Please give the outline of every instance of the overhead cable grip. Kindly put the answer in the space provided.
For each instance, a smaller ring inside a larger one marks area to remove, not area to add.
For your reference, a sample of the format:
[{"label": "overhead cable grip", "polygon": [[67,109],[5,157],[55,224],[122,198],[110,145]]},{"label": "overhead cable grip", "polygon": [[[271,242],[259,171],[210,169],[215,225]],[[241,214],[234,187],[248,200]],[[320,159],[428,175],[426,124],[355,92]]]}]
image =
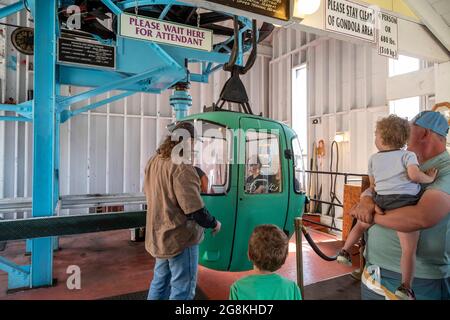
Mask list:
[{"label": "overhead cable grip", "polygon": [[229,62],[225,64],[223,70],[231,72],[233,68],[235,65],[237,58],[238,46],[239,46],[238,42],[239,26],[238,22],[238,18],[236,15],[233,17],[234,27],[234,42]]},{"label": "overhead cable grip", "polygon": [[253,66],[256,60],[257,54],[257,24],[255,19],[253,19],[252,22],[252,50],[246,64],[240,73],[241,74],[246,74]]}]

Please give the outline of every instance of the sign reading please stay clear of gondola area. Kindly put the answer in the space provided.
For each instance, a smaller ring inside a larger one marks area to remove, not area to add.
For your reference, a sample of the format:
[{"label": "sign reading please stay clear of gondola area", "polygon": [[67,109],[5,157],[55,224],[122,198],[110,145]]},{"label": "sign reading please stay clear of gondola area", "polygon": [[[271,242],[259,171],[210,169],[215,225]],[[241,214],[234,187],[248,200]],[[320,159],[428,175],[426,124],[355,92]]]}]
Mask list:
[{"label": "sign reading please stay clear of gondola area", "polygon": [[120,18],[120,35],[126,37],[143,40],[152,41],[165,44],[178,46],[201,50],[208,51],[212,51],[212,31],[207,29],[197,28],[185,25],[177,24],[141,16],[123,13]]},{"label": "sign reading please stay clear of gondola area", "polygon": [[365,6],[346,0],[325,0],[325,30],[331,31],[374,43],[376,42],[376,16],[374,8]]}]

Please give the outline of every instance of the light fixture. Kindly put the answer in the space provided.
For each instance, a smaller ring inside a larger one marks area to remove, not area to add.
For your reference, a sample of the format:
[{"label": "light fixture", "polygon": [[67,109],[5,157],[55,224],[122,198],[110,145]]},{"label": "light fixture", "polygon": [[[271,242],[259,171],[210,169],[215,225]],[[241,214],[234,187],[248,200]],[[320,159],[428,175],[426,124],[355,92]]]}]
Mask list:
[{"label": "light fixture", "polygon": [[334,139],[334,141],[338,142],[339,143],[348,141],[348,133],[346,132],[336,132]]},{"label": "light fixture", "polygon": [[295,0],[294,5],[293,15],[294,17],[303,18],[307,15],[309,15],[313,14],[319,10],[321,2],[321,0]]}]

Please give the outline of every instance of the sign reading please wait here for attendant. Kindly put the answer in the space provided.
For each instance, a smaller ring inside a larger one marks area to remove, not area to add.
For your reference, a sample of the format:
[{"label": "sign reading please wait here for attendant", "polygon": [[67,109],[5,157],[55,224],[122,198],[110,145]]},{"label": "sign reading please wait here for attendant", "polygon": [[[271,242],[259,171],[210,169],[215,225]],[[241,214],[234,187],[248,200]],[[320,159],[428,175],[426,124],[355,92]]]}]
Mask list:
[{"label": "sign reading please wait here for attendant", "polygon": [[212,51],[212,31],[206,29],[196,28],[189,26],[167,22],[136,15],[128,14],[121,14],[120,23],[120,35],[126,37],[157,42],[160,43],[207,51]]}]

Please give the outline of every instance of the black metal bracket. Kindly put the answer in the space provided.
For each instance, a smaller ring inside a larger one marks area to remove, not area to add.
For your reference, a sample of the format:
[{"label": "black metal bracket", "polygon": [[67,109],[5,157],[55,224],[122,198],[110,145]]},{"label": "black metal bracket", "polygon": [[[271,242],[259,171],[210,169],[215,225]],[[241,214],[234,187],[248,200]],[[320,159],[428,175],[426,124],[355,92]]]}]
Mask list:
[{"label": "black metal bracket", "polygon": [[237,17],[235,15],[234,20],[234,35],[235,39],[229,62],[224,65],[224,70],[231,73],[231,77],[226,82],[220,94],[219,100],[212,107],[213,112],[222,110],[226,102],[238,104],[240,111],[249,114],[253,114],[245,87],[240,78],[240,75],[246,74],[252,67],[256,61],[257,53],[257,27],[256,20],[252,20],[252,50],[245,66],[236,65],[237,55],[239,47],[238,35],[239,31],[239,26]]},{"label": "black metal bracket", "polygon": [[289,149],[285,149],[284,152],[284,154],[285,158],[289,160],[294,158],[294,154],[293,150]]}]

